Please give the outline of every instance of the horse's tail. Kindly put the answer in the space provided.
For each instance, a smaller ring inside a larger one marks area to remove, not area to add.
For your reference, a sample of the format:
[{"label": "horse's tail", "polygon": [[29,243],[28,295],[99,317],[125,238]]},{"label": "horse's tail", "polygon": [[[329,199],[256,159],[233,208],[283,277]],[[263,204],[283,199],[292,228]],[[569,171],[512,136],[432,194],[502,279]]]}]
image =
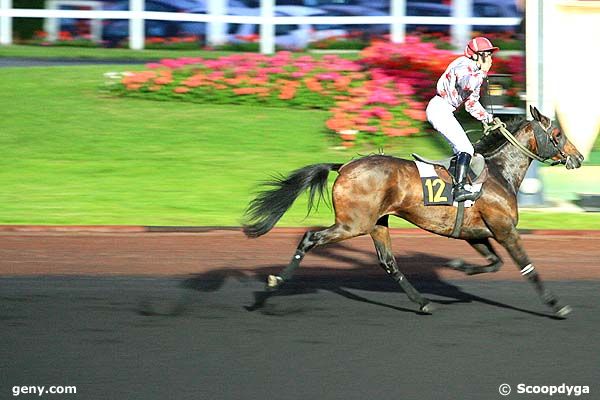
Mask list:
[{"label": "horse's tail", "polygon": [[270,231],[287,210],[289,209],[300,194],[309,189],[308,214],[315,204],[315,198],[318,194],[318,201],[324,198],[324,194],[327,190],[327,180],[330,170],[338,171],[343,164],[323,163],[310,165],[294,171],[287,177],[282,176],[276,177],[272,180],[264,182],[262,186],[268,186],[273,188],[260,192],[256,198],[250,202],[245,214],[246,222],[243,227],[244,233],[249,237],[255,238],[265,234]]}]

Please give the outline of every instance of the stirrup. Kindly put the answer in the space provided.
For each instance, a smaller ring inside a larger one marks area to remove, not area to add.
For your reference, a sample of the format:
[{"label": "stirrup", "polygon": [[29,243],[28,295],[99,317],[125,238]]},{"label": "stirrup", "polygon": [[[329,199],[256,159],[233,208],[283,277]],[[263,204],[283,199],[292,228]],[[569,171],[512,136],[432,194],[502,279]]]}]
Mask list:
[{"label": "stirrup", "polygon": [[472,192],[463,187],[461,188],[457,187],[454,192],[454,201],[459,202],[461,202],[469,200],[474,201],[478,199],[481,195],[481,191],[477,192]]}]

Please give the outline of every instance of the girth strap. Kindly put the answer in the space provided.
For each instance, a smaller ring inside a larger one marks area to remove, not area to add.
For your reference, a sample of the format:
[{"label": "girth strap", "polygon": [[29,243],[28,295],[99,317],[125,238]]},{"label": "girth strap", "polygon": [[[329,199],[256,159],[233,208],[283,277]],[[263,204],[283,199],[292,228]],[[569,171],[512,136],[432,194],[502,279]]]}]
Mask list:
[{"label": "girth strap", "polygon": [[465,204],[465,203],[466,202],[462,201],[458,203],[457,209],[457,213],[454,228],[451,234],[451,237],[458,238],[460,234],[462,227],[464,218]]}]

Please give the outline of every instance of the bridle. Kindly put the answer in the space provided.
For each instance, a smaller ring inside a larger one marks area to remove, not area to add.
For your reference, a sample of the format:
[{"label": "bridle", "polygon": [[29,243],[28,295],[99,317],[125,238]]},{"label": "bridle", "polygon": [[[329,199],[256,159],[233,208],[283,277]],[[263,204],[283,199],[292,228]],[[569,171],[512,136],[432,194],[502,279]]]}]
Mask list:
[{"label": "bridle", "polygon": [[[539,156],[543,158],[544,162],[557,154],[560,154],[561,158],[560,160],[552,160],[549,165],[565,164],[569,157],[563,152],[561,144],[553,134],[553,133],[560,128],[552,124],[546,129],[543,126],[540,121],[537,121],[538,130],[534,124],[534,134],[537,144]],[[565,139],[564,134],[562,137],[563,145]],[[540,148],[542,152],[540,155]]]},{"label": "bridle", "polygon": [[[502,135],[512,144],[528,157],[549,165],[566,164],[569,157],[563,151],[561,145],[553,135],[554,130],[559,128],[552,124],[546,129],[539,120],[531,121],[534,123],[533,128],[538,151],[544,149],[542,154],[538,154],[534,153],[521,144],[506,127],[506,124],[496,118],[492,125],[488,125],[484,122],[484,135],[499,128]],[[560,154],[561,160],[553,160],[547,161],[556,154]],[[489,88],[486,84],[485,96],[490,100]],[[547,151],[550,143],[554,149]],[[493,106],[491,101],[490,102],[493,114]],[[563,146],[565,137],[563,134]]]}]

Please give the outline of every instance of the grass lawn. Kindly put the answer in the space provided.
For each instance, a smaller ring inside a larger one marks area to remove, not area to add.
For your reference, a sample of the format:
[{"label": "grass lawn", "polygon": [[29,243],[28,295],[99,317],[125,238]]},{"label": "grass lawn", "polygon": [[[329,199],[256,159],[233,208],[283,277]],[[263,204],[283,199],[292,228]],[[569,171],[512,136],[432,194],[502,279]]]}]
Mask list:
[{"label": "grass lawn", "polygon": [[[0,224],[130,224],[153,225],[237,225],[258,181],[278,172],[284,173],[310,163],[346,161],[360,153],[368,153],[375,149],[335,150],[336,144],[323,128],[327,113],[321,111],[277,109],[148,101],[106,97],[98,91],[104,72],[131,70],[143,66],[97,66],[26,68],[0,68],[0,90],[5,100],[0,108],[2,127],[0,134],[0,180],[2,187],[0,194]],[[532,213],[523,215],[521,228],[568,228],[591,229],[600,227],[600,215],[584,214],[560,215]],[[440,138],[421,137],[404,139],[384,149],[389,154],[405,156],[414,150],[432,158],[442,156],[449,151],[440,145]],[[303,197],[284,218],[278,226],[327,225],[332,221],[332,212],[325,207],[306,219],[306,203]],[[410,226],[399,220],[392,226]]]},{"label": "grass lawn", "polygon": [[118,48],[99,48],[77,47],[63,47],[14,45],[12,46],[0,46],[0,57],[39,58],[91,59],[140,60],[155,60],[163,58],[190,57],[216,58],[224,55],[233,54],[229,52],[206,51],[196,50],[134,50]]},{"label": "grass lawn", "polygon": [[[257,182],[277,172],[286,172],[310,163],[347,161],[356,153],[331,149],[336,145],[324,131],[325,112],[160,102],[105,97],[96,90],[103,81],[102,74],[107,71],[132,69],[128,66],[21,68],[0,69],[0,91],[11,94],[11,101],[0,110],[3,126],[0,142],[3,152],[0,178],[4,187],[0,195],[0,224],[105,224],[190,225],[238,225],[243,211]],[[324,223],[332,217],[326,209],[304,221],[305,205],[300,202],[282,223],[291,225]],[[429,139],[417,139],[403,149],[407,154],[414,145],[429,146]],[[440,149],[422,149],[423,154],[440,155]]]},{"label": "grass lawn", "polygon": [[[39,59],[48,59],[52,58],[69,59],[99,59],[126,60],[156,60],[164,58],[193,57],[214,58],[234,54],[236,52],[222,51],[188,50],[155,50],[149,49],[139,50],[135,50],[120,48],[103,48],[73,47],[67,46],[63,47],[15,45],[11,46],[0,46],[0,57],[30,58]],[[358,52],[352,53],[343,53],[337,54],[344,58],[355,59],[359,57]],[[310,54],[315,57],[320,57],[324,54],[318,52]],[[307,55],[308,53],[298,52],[293,54],[298,56]]]}]

